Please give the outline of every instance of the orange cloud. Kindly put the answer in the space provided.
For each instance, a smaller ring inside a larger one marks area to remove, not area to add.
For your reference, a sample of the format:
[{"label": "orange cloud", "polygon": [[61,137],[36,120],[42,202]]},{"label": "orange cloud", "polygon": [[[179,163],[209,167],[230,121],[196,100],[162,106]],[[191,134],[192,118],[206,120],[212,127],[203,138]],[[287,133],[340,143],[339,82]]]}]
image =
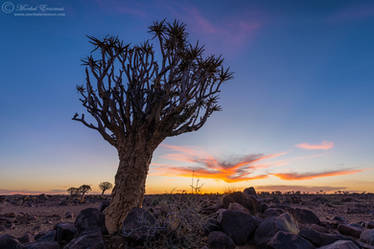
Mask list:
[{"label": "orange cloud", "polygon": [[[178,167],[174,165],[154,163],[151,164],[156,168],[156,174],[187,177],[191,177],[192,173],[196,174],[200,178],[205,178],[222,180],[229,183],[266,178],[269,175],[257,175],[253,174],[256,169],[263,168],[267,168],[274,165],[270,163],[262,163],[263,160],[271,159],[285,155],[287,152],[278,153],[265,155],[261,154],[251,154],[225,161],[220,161],[208,153],[201,150],[179,146],[167,145],[162,146],[178,153],[171,153],[161,156],[162,158],[170,160],[188,163],[192,163],[199,166]],[[275,162],[276,165],[281,165],[284,163]]]},{"label": "orange cloud", "polygon": [[311,150],[328,150],[334,147],[334,142],[324,141],[320,144],[314,144],[304,143],[298,144],[295,146],[302,149]]},{"label": "orange cloud", "polygon": [[311,179],[324,177],[335,176],[346,175],[358,173],[364,171],[361,169],[348,169],[344,170],[338,170],[321,172],[313,173],[301,173],[303,174],[295,173],[276,173],[271,175],[273,175],[278,177],[283,180],[309,180]]}]

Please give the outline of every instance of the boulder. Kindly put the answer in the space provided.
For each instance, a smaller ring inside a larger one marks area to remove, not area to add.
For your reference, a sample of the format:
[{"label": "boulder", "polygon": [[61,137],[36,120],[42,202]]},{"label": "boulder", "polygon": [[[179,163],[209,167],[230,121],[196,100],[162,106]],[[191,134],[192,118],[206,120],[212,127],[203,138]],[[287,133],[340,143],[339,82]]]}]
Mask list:
[{"label": "boulder", "polygon": [[349,240],[339,240],[333,243],[319,248],[320,249],[360,249],[355,243]]},{"label": "boulder", "polygon": [[99,207],[99,211],[102,212],[106,209],[105,208],[109,206],[110,205],[110,201],[109,200],[105,200],[103,201],[102,201]]},{"label": "boulder", "polygon": [[54,240],[56,236],[56,231],[54,230],[50,230],[50,231],[39,233],[36,235],[35,235],[34,239],[37,241],[54,241]]},{"label": "boulder", "polygon": [[244,190],[243,192],[248,195],[256,197],[257,195],[255,190],[254,187],[249,187],[245,189]]},{"label": "boulder", "polygon": [[285,213],[281,215],[276,217],[269,217],[262,221],[256,230],[254,239],[256,244],[257,245],[261,248],[265,246],[270,240],[278,231],[282,231],[294,234],[296,234],[300,231],[297,224],[293,217],[288,214],[289,213]]},{"label": "boulder", "polygon": [[256,214],[259,210],[259,204],[257,200],[252,196],[247,195],[242,192],[233,192],[223,197],[222,202],[223,207],[227,209],[228,208],[230,203],[234,203],[234,202],[238,203],[250,211],[251,214]]},{"label": "boulder", "polygon": [[364,231],[363,231],[360,236],[360,240],[371,245],[374,245],[374,229],[369,229]]},{"label": "boulder", "polygon": [[237,211],[244,212],[242,213],[250,214],[248,209],[245,208],[241,205],[239,203],[233,202],[234,203],[230,203],[228,207],[228,210]]},{"label": "boulder", "polygon": [[254,232],[258,224],[256,219],[252,216],[248,214],[238,211],[227,210],[222,213],[222,217],[221,226],[223,231],[232,238],[236,245],[241,245],[245,244],[248,240],[250,235]]},{"label": "boulder", "polygon": [[204,233],[207,235],[212,232],[215,231],[220,231],[221,229],[221,227],[217,220],[218,219],[210,218],[212,219],[208,219],[206,223],[203,227]]},{"label": "boulder", "polygon": [[374,229],[374,221],[369,221],[367,224],[367,228],[370,229]]},{"label": "boulder", "polygon": [[64,216],[65,219],[72,219],[74,216],[72,212],[68,211],[67,211]]},{"label": "boulder", "polygon": [[55,226],[56,234],[55,239],[58,243],[63,244],[65,244],[71,241],[75,236],[77,232],[77,230],[74,225],[73,223],[59,223]]},{"label": "boulder", "polygon": [[105,247],[103,238],[102,233],[98,230],[94,231],[87,231],[81,234],[76,238],[70,241],[63,249],[105,249]]},{"label": "boulder", "polygon": [[16,238],[10,235],[6,234],[2,235],[0,235],[0,248],[3,249],[20,249],[24,248],[22,246]]},{"label": "boulder", "polygon": [[299,236],[295,234],[281,231],[280,231],[275,234],[267,244],[267,247],[273,249],[313,249],[315,248],[310,242]]},{"label": "boulder", "polygon": [[141,208],[133,208],[128,214],[123,223],[123,226],[121,231],[121,235],[125,238],[132,241],[139,242],[152,239],[156,236],[160,229],[156,225],[156,221],[154,217],[153,217],[151,213]]},{"label": "boulder", "polygon": [[325,233],[314,230],[310,228],[302,228],[298,235],[306,239],[312,243],[316,246],[322,246],[330,244],[335,242],[335,241],[347,239],[345,236],[338,234],[333,234]]},{"label": "boulder", "polygon": [[355,226],[348,224],[340,224],[338,227],[338,231],[342,234],[352,236],[358,238],[360,238],[360,235],[362,231],[362,229],[356,226]]},{"label": "boulder", "polygon": [[24,248],[22,249],[60,249],[60,246],[57,242],[53,241],[37,241],[33,242],[24,244]]},{"label": "boulder", "polygon": [[82,210],[77,217],[74,224],[79,234],[92,231],[99,230],[106,235],[107,231],[105,225],[105,218],[104,214],[97,209],[95,208],[88,208],[83,210]]},{"label": "boulder", "polygon": [[18,238],[18,241],[21,243],[27,243],[32,241],[33,240],[33,236],[30,232],[26,232],[23,236]]},{"label": "boulder", "polygon": [[289,209],[291,213],[298,222],[304,224],[320,224],[320,219],[310,210],[302,208],[297,208],[293,209]]},{"label": "boulder", "polygon": [[284,213],[285,211],[283,209],[279,208],[271,208],[273,207],[266,209],[263,214],[266,217],[274,216],[278,216]]},{"label": "boulder", "polygon": [[218,231],[213,231],[215,232],[211,232],[208,237],[208,248],[211,249],[235,249],[235,245],[233,241],[229,236],[222,232]]}]

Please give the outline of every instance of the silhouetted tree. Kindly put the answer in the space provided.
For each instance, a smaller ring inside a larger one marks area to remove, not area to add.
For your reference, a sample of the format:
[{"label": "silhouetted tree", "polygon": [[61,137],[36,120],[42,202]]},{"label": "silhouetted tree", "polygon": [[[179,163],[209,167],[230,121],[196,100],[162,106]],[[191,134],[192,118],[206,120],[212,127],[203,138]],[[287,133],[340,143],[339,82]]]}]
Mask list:
[{"label": "silhouetted tree", "polygon": [[82,185],[78,188],[78,190],[81,194],[81,201],[85,200],[84,199],[85,194],[89,191],[91,191],[91,186],[89,185],[84,185],[86,184]]},{"label": "silhouetted tree", "polygon": [[78,195],[79,191],[79,189],[74,187],[71,187],[67,189],[67,191],[70,195],[72,197]]},{"label": "silhouetted tree", "polygon": [[[102,39],[88,36],[90,42],[94,48],[90,55],[83,61],[86,77],[85,84],[76,87],[81,96],[80,101],[92,118],[90,122],[84,115],[75,114],[73,120],[80,121],[86,126],[98,131],[104,139],[117,149],[120,163],[115,178],[115,184],[110,205],[105,209],[107,229],[112,233],[119,229],[129,210],[142,205],[144,195],[146,179],[153,152],[166,137],[179,135],[188,132],[195,131],[202,127],[213,112],[219,111],[218,98],[222,83],[232,78],[232,73],[227,69],[223,67],[223,58],[219,56],[203,56],[204,48],[197,43],[193,45],[189,42],[184,24],[177,22],[169,23],[165,21],[155,22],[149,27],[149,31],[153,36],[152,40],[148,40],[140,45],[125,44],[116,37],[109,36]],[[155,53],[155,46],[159,49],[160,53]]]},{"label": "silhouetted tree", "polygon": [[103,182],[99,184],[99,188],[102,190],[102,194],[100,195],[104,195],[104,192],[107,190],[111,189],[113,186],[110,182]]}]

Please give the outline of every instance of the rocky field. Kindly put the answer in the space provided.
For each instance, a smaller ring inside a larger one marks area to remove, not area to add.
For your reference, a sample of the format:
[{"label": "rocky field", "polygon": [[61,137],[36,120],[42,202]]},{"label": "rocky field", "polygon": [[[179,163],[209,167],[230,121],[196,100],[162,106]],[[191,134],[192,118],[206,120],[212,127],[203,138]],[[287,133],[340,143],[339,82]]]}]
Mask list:
[{"label": "rocky field", "polygon": [[315,248],[328,249],[340,249],[374,248],[374,194],[336,194],[332,195],[263,193],[257,194],[252,187],[240,192],[234,192],[223,195],[196,195],[184,194],[162,195],[149,195],[145,197],[143,208],[134,208],[124,222],[122,229],[118,234],[108,236],[102,211],[108,203],[109,197],[90,195],[82,202],[77,198],[62,195],[12,196],[0,196],[0,249],[81,249],[158,248],[235,249],[256,248],[263,249],[311,249]]}]

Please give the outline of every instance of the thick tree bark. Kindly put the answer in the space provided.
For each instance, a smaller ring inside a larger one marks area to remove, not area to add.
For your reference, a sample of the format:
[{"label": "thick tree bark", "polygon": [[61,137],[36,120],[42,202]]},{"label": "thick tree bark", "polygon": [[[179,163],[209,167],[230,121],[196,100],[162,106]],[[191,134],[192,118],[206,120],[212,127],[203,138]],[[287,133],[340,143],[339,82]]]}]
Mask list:
[{"label": "thick tree bark", "polygon": [[137,145],[135,148],[125,148],[123,151],[119,149],[119,156],[120,160],[118,169],[115,178],[115,186],[112,193],[112,199],[109,206],[105,210],[105,222],[109,233],[114,233],[120,230],[121,226],[129,211],[133,208],[142,206],[145,190],[145,184],[151,159],[152,159],[153,149],[146,149],[146,144]]}]

